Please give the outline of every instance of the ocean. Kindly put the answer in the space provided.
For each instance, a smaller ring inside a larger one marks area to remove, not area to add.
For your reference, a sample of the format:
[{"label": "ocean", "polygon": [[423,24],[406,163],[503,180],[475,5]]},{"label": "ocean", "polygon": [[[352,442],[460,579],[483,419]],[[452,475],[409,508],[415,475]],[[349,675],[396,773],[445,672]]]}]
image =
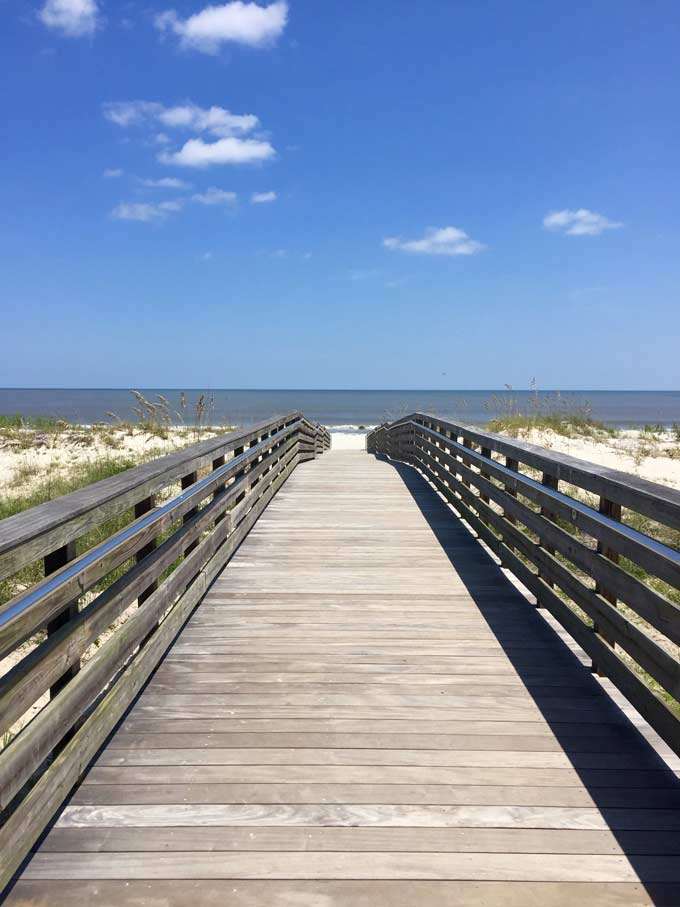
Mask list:
[{"label": "ocean", "polygon": [[[475,425],[483,425],[509,407],[529,412],[534,406],[576,408],[589,407],[594,418],[617,427],[635,427],[649,423],[667,425],[680,422],[680,391],[578,391],[466,390],[284,390],[201,389],[185,391],[187,403],[183,416],[187,423],[193,422],[193,405],[203,392],[211,403],[207,422],[240,425],[262,420],[296,409],[303,411],[308,418],[336,428],[356,430],[361,426],[370,426],[419,410]],[[27,416],[50,416],[82,424],[112,420],[111,412],[123,420],[134,420],[134,398],[128,389],[19,389],[0,388],[0,414],[20,413]],[[157,400],[157,393],[167,397],[173,409],[180,411],[180,390],[162,389],[139,389],[151,401]]]}]

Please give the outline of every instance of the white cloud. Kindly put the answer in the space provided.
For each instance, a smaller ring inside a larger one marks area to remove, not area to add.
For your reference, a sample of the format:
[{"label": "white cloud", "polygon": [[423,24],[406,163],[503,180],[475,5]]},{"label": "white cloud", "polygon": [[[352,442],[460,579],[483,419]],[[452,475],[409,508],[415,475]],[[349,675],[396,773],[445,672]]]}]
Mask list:
[{"label": "white cloud", "polygon": [[157,204],[147,203],[122,203],[115,207],[111,213],[115,219],[136,221],[143,222],[150,222],[165,219],[169,214],[181,210],[182,206],[182,200],[176,200],[172,201],[168,201]]},{"label": "white cloud", "polygon": [[390,250],[399,250],[414,253],[433,255],[455,256],[460,255],[471,255],[479,252],[487,248],[481,243],[472,239],[462,230],[455,227],[450,226],[442,228],[428,227],[423,238],[410,240],[405,240],[399,237],[388,237],[383,240],[383,245]]},{"label": "white cloud", "polygon": [[107,102],[103,104],[103,111],[105,118],[119,126],[126,127],[143,122],[147,117],[150,118],[155,116],[158,109],[164,109],[163,106],[155,102],[137,101],[132,101],[128,102]]},{"label": "white cloud", "polygon": [[610,221],[606,216],[583,208],[575,210],[566,209],[549,213],[543,218],[543,225],[547,230],[560,231],[568,235],[599,235],[607,229],[617,229],[622,227],[623,223]]},{"label": "white cloud", "polygon": [[159,156],[159,160],[165,164],[190,167],[201,168],[217,165],[250,163],[264,161],[273,157],[275,153],[274,149],[268,141],[253,139],[242,139],[234,137],[220,139],[215,142],[206,142],[200,138],[189,139],[178,152],[162,152]]},{"label": "white cloud", "polygon": [[[104,116],[116,125],[126,128],[131,126],[152,123],[160,124],[167,128],[184,129],[194,133],[207,132],[221,138],[237,135],[243,135],[258,127],[259,119],[253,114],[236,115],[224,108],[217,106],[202,108],[190,102],[169,107],[157,102],[137,100],[136,101],[108,102],[103,105]],[[168,137],[163,131],[154,136],[156,142],[163,144],[169,141]]]},{"label": "white cloud", "polygon": [[174,10],[167,10],[156,17],[155,25],[162,32],[170,32],[179,37],[181,46],[209,54],[217,54],[224,43],[236,43],[256,47],[271,45],[282,33],[287,22],[288,6],[284,0],[278,0],[267,6],[260,6],[256,3],[236,0],[221,5],[207,6],[199,12],[182,20]]},{"label": "white cloud", "polygon": [[[251,114],[233,114],[225,108],[217,106],[202,108],[190,102],[169,107],[157,102],[136,100],[121,102],[110,102],[103,105],[104,117],[122,128],[137,126],[148,126],[189,131],[195,133],[206,133],[216,138],[215,142],[199,137],[189,138],[179,150],[163,149],[157,158],[164,164],[201,168],[213,165],[250,163],[267,160],[275,156],[275,149],[265,137],[248,135],[260,124],[258,118]],[[169,145],[170,140],[165,132],[154,132],[153,141],[158,144]]]},{"label": "white cloud", "polygon": [[122,176],[123,170],[119,168],[108,168],[103,171],[102,177],[107,178],[118,178]]},{"label": "white cloud", "polygon": [[50,28],[56,29],[71,37],[79,37],[93,34],[98,25],[98,8],[95,0],[47,0],[37,15],[43,24]]},{"label": "white cloud", "polygon": [[274,191],[265,192],[253,193],[251,197],[251,203],[256,204],[270,203],[275,201],[277,198],[277,193]]},{"label": "white cloud", "polygon": [[192,195],[192,200],[204,205],[212,206],[217,205],[230,205],[235,204],[237,197],[236,193],[220,189],[216,187],[210,187],[205,192]]},{"label": "white cloud", "polygon": [[188,104],[163,109],[158,115],[158,119],[167,127],[186,128],[195,132],[208,131],[219,137],[226,137],[238,134],[244,134],[251,131],[258,125],[258,118],[253,115],[234,115],[224,108],[216,106],[204,109],[192,104]]},{"label": "white cloud", "polygon": [[141,180],[142,185],[151,188],[184,189],[191,188],[191,184],[178,178],[168,177],[157,179],[145,179]]}]

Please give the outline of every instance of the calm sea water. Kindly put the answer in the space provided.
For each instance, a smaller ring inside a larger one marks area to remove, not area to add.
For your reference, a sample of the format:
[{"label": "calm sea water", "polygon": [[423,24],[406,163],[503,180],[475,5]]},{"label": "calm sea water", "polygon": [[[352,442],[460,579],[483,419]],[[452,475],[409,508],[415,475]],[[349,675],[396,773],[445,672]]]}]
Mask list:
[{"label": "calm sea water", "polygon": [[[239,425],[261,420],[296,409],[302,410],[309,418],[331,426],[368,426],[418,410],[429,412],[473,424],[484,424],[505,406],[510,405],[529,410],[536,403],[533,391],[365,390],[361,391],[323,390],[238,390],[220,389],[206,392],[206,397],[215,399],[209,421]],[[111,420],[106,413],[114,413],[123,419],[134,419],[134,399],[129,391],[117,389],[0,389],[0,414],[19,413],[30,416],[45,415],[81,423]],[[553,408],[558,404],[566,408],[590,406],[593,417],[617,426],[635,426],[647,423],[680,424],[680,391],[585,391],[561,392],[538,392],[539,403]],[[167,397],[175,409],[180,409],[180,391],[165,389],[141,389],[147,399],[154,401],[159,393]],[[187,391],[186,422],[192,421],[192,407],[202,390]]]}]

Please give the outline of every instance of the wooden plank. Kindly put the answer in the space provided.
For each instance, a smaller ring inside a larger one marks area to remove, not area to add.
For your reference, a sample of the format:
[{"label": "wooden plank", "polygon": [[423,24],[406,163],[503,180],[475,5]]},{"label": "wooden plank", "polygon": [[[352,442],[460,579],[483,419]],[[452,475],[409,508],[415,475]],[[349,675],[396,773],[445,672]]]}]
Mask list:
[{"label": "wooden plank", "polygon": [[[319,785],[336,784],[387,785],[502,786],[509,781],[507,766],[501,765],[444,766],[428,763],[397,765],[342,761],[325,764],[300,760],[278,764],[216,763],[106,766],[99,764],[90,769],[82,787],[103,785],[112,786],[218,784],[298,784]],[[661,769],[635,770],[603,769],[543,768],[514,764],[511,775],[512,785],[516,787],[572,787],[642,789],[651,793],[663,789],[668,791],[667,803],[680,802],[680,787],[673,772]]]},{"label": "wooden plank", "polygon": [[[567,754],[562,749],[540,750],[528,749],[527,744],[532,738],[511,738],[510,743],[525,743],[517,750],[507,750],[498,745],[506,739],[498,738],[495,749],[429,749],[424,747],[412,750],[385,746],[378,748],[360,747],[355,739],[350,740],[356,748],[348,749],[338,746],[330,748],[321,746],[312,748],[304,735],[296,735],[293,745],[286,746],[280,741],[267,747],[247,745],[226,747],[200,745],[194,740],[194,746],[149,748],[135,747],[128,749],[108,747],[96,762],[96,766],[189,766],[197,770],[203,766],[242,765],[259,766],[267,765],[324,766],[411,766],[420,768],[428,766],[486,767],[496,769],[590,769],[618,771],[624,770],[661,769],[658,758],[641,750],[623,753],[592,752]],[[131,779],[125,775],[125,784]]]},{"label": "wooden plank", "polygon": [[420,802],[414,804],[331,802],[305,804],[277,803],[225,803],[191,804],[168,800],[164,803],[128,804],[72,804],[64,809],[56,826],[68,828],[109,827],[261,827],[322,826],[434,828],[511,828],[634,831],[680,831],[680,812],[676,809],[635,809],[627,807],[608,808],[606,816],[593,804],[573,806],[524,805],[495,803],[491,805],[445,805]]},{"label": "wooden plank", "polygon": [[471,806],[476,805],[495,806],[581,807],[597,805],[601,809],[611,809],[628,807],[640,809],[680,811],[680,791],[661,788],[595,788],[591,790],[582,785],[554,787],[536,786],[531,782],[525,786],[480,784],[476,785],[416,784],[396,783],[392,784],[269,782],[161,784],[82,784],[73,795],[72,804],[94,806],[186,804],[200,805],[223,804],[313,804],[324,803],[366,805],[374,804]]},{"label": "wooden plank", "polygon": [[[313,730],[287,731],[280,728],[299,725],[306,722],[272,721],[263,726],[256,721],[239,722],[236,730],[229,732],[194,730],[190,733],[181,729],[187,722],[159,721],[146,722],[136,733],[134,724],[128,724],[113,737],[101,758],[104,764],[116,764],[116,758],[133,758],[136,751],[162,752],[172,760],[172,750],[199,749],[201,754],[196,760],[211,760],[210,750],[303,748],[344,749],[350,744],[358,750],[376,750],[388,757],[391,752],[411,752],[415,750],[447,751],[449,758],[454,758],[454,753],[493,753],[530,753],[534,759],[543,753],[568,755],[572,765],[584,767],[613,758],[619,764],[660,765],[659,757],[643,744],[635,746],[629,735],[601,729],[599,734],[559,732],[559,739],[540,723],[536,723],[537,732],[517,734],[514,723],[496,724],[496,734],[413,734],[405,722],[392,722],[402,728],[401,733],[380,733],[383,722],[359,724],[364,730],[322,732]],[[622,744],[627,750],[621,753]],[[320,722],[310,722],[315,727]],[[199,722],[204,729],[206,722]]]},{"label": "wooden plank", "polygon": [[425,735],[438,734],[445,730],[451,733],[468,734],[474,737],[501,736],[521,734],[537,737],[584,740],[586,744],[600,748],[602,738],[618,739],[620,749],[633,742],[630,725],[622,718],[616,722],[588,724],[581,721],[571,722],[547,722],[539,718],[533,721],[511,722],[490,718],[477,719],[467,718],[448,720],[444,726],[440,720],[425,719],[421,716],[410,719],[396,719],[382,713],[364,720],[355,714],[350,717],[324,717],[316,713],[310,717],[277,717],[258,715],[247,718],[235,717],[204,719],[165,719],[157,715],[141,716],[136,707],[121,726],[121,733],[154,733],[158,732],[194,734],[199,731],[214,733],[264,732],[275,733],[335,733],[341,735],[376,733],[401,735]]},{"label": "wooden plank", "polygon": [[94,903],[107,907],[183,907],[187,904],[228,904],[232,907],[288,907],[292,904],[323,905],[327,907],[411,907],[415,904],[425,904],[429,907],[478,907],[482,904],[492,907],[525,907],[530,904],[545,907],[580,907],[584,904],[596,904],[600,907],[647,907],[651,905],[675,905],[680,903],[680,886],[672,883],[612,883],[478,882],[461,880],[454,883],[404,880],[359,881],[299,880],[252,881],[239,879],[236,885],[233,880],[154,880],[152,887],[148,880],[99,880],[20,881],[10,896],[7,907],[43,907],[47,902],[53,907],[89,907]]},{"label": "wooden plank", "polygon": [[162,827],[144,828],[125,826],[56,827],[50,831],[41,847],[42,852],[66,853],[172,851],[346,851],[350,852],[387,851],[454,853],[460,852],[510,853],[616,854],[637,855],[680,855],[680,832],[664,831],[619,831],[615,833],[609,830],[506,828],[482,827],[477,828],[387,827],[254,826]]},{"label": "wooden plank", "polygon": [[653,882],[680,882],[680,861],[671,856],[638,856],[635,869],[625,856],[597,854],[440,853],[378,852],[348,853],[308,851],[302,854],[295,852],[179,852],[169,853],[39,853],[33,858],[24,875],[26,879],[283,879],[409,879],[530,881],[547,882],[636,882],[641,878]]}]

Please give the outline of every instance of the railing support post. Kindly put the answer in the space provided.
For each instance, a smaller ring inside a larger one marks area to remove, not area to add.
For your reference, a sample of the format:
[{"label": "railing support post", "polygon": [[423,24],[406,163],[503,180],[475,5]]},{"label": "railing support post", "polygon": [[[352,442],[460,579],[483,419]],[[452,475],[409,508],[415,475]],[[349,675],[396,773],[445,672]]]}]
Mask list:
[{"label": "railing support post", "polygon": [[[243,445],[238,447],[233,450],[234,458],[242,455],[246,449]],[[234,483],[238,482],[245,473],[245,468],[235,474],[234,479]],[[234,503],[237,504],[245,497],[245,491],[236,498]]]},{"label": "railing support post", "polygon": [[[134,508],[134,515],[135,519],[139,518],[153,509],[155,505],[155,501],[154,496],[149,496],[136,504]],[[139,563],[157,547],[157,539],[153,539],[148,543],[135,554],[135,562]],[[158,583],[154,581],[138,595],[138,606],[142,604],[158,587]]]},{"label": "railing support post", "polygon": [[[214,471],[224,466],[226,459],[224,455],[212,460],[212,470]],[[226,483],[217,487],[213,495],[213,501],[226,491]],[[222,513],[216,518],[214,525],[218,525],[225,517],[227,513]]]},{"label": "railing support post", "polygon": [[[541,481],[542,485],[553,490],[557,490],[559,482],[557,476],[543,471]],[[541,515],[552,521],[554,515],[549,508],[543,505],[540,510]],[[539,545],[552,555],[555,553],[553,548],[544,544],[544,540],[539,538]],[[554,585],[551,581],[545,578],[539,567],[538,575],[552,588]],[[537,599],[537,606],[541,608],[541,602]]]},{"label": "railing support post", "polygon": [[[473,449],[473,445],[471,441],[467,438],[463,436],[463,446],[468,449]],[[462,484],[469,488],[471,483],[463,478]],[[465,463],[464,457],[460,459]],[[465,464],[468,465],[470,464]]]},{"label": "railing support post", "polygon": [[[45,577],[56,572],[76,557],[76,542],[72,541],[50,553],[43,558]],[[47,625],[47,634],[48,638],[77,616],[79,611],[77,599],[68,605],[52,620]],[[54,698],[60,691],[80,670],[80,662],[78,661],[63,673],[50,687],[50,699]]]},{"label": "railing support post", "polygon": [[[481,455],[490,459],[491,457],[491,449],[487,447],[481,447],[480,451]],[[481,501],[488,504],[489,502],[489,498],[487,494],[480,493],[480,497]],[[480,474],[484,479],[490,480],[490,475],[482,469],[480,469]]]},{"label": "railing support post", "polygon": [[[197,472],[192,472],[181,478],[181,488],[184,490],[196,482],[198,478]],[[184,515],[182,522],[185,524],[198,512],[198,507],[193,508]],[[199,543],[197,539],[187,547],[183,552],[185,557],[195,549]]]},{"label": "railing support post", "polygon": [[[599,512],[604,515],[621,522],[622,510],[621,505],[601,496],[599,502]],[[615,563],[619,563],[619,553],[598,541],[597,547],[597,551],[605,557]],[[617,598],[615,594],[601,585],[598,581],[594,590],[609,602],[616,607],[617,602]],[[614,646],[614,641],[607,637],[600,629],[597,623],[593,622],[593,631],[597,633],[611,645]],[[594,660],[592,666],[592,671],[602,676],[604,675]]]}]

